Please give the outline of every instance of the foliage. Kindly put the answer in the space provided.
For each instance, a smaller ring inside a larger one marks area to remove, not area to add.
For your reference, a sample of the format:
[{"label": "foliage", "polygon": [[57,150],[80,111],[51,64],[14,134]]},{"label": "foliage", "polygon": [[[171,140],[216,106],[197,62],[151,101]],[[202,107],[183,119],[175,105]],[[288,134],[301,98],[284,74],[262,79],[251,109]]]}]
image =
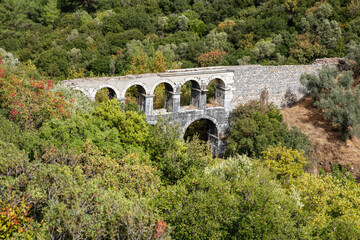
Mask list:
[{"label": "foliage", "polygon": [[352,71],[344,71],[343,73],[339,74],[338,70],[334,67],[324,66],[318,75],[310,74],[306,74],[302,76],[301,82],[307,88],[314,100],[314,105],[324,111],[325,118],[331,120],[336,124],[338,124],[344,140],[350,136],[359,134],[358,130],[360,111],[359,106],[360,98],[359,100],[360,87],[353,87],[354,83]]},{"label": "foliage", "polygon": [[5,110],[6,108],[9,118],[15,121],[24,129],[35,129],[40,127],[44,121],[53,118],[66,118],[70,116],[71,107],[70,103],[64,100],[62,94],[54,93],[49,91],[53,85],[52,81],[44,81],[46,80],[37,81],[33,79],[25,79],[14,76],[9,76],[0,78],[0,85],[1,105]]},{"label": "foliage", "polygon": [[[96,75],[122,75],[126,73],[134,73],[160,71],[178,66],[180,58],[185,67],[192,66],[202,66],[198,56],[214,50],[227,51],[226,64],[236,64],[236,60],[248,55],[254,50],[259,57],[253,57],[252,63],[272,64],[299,63],[312,62],[315,58],[326,56],[330,57],[343,55],[343,46],[352,40],[359,41],[358,26],[358,1],[333,0],[325,2],[285,0],[260,1],[191,1],[183,2],[178,0],[173,2],[167,0],[155,1],[126,1],[100,0],[78,1],[61,0],[41,1],[7,0],[2,3],[0,10],[0,46],[22,61],[31,60],[42,75],[59,80],[72,77],[73,73],[82,72],[85,77]],[[155,52],[160,51],[160,46],[174,44],[178,50],[174,50],[174,58],[170,60],[163,51],[167,64],[155,70],[136,68],[137,64],[142,65],[154,56]],[[138,41],[147,46],[145,52],[147,61],[141,62],[141,51],[134,55],[127,54],[127,45],[133,41]],[[277,43],[274,37],[279,35],[285,40]],[[274,59],[279,53],[284,58],[281,62]],[[187,51],[180,51],[180,46],[188,45]]]},{"label": "foliage", "polygon": [[290,55],[299,62],[303,64],[308,63],[312,60],[318,58],[326,56],[327,52],[326,47],[319,43],[314,40],[309,33],[305,33],[307,34],[296,36],[295,40],[292,44],[290,51]]},{"label": "foliage", "polygon": [[[138,1],[92,0],[49,0],[3,0],[0,5],[0,138],[0,239],[5,221],[9,238],[20,239],[192,239],[357,239],[359,235],[359,185],[341,168],[334,167],[332,175],[317,176],[302,172],[304,160],[301,149],[307,157],[312,151],[311,142],[298,128],[289,129],[283,124],[281,112],[273,107],[254,102],[238,107],[232,114],[228,138],[228,160],[213,159],[206,145],[195,139],[191,142],[183,141],[178,127],[160,119],[156,126],[147,125],[144,115],[139,115],[132,105],[122,106],[115,99],[93,106],[83,94],[41,79],[50,79],[55,82],[70,78],[162,72],[170,68],[241,64],[296,64],[311,63],[315,58],[343,56],[346,43],[351,66],[358,73],[358,44],[360,37],[358,0],[298,1],[294,0],[248,1],[223,0],[209,1],[156,0]],[[306,76],[304,81],[319,107],[346,132],[353,134],[357,132],[359,90],[354,85],[350,72],[344,72],[340,76],[336,70],[329,69],[316,76]],[[189,98],[192,88],[188,85],[183,95]],[[237,153],[247,154],[264,160],[258,160]],[[164,84],[155,91],[164,92]],[[113,93],[104,91],[104,99]],[[163,106],[163,98],[154,103]]]},{"label": "foliage", "polygon": [[22,198],[21,203],[17,204],[13,202],[11,203],[7,203],[1,200],[0,201],[0,239],[11,239],[15,237],[23,239],[33,239],[36,237],[34,227],[38,227],[36,223],[34,223],[32,218],[29,215],[31,207],[25,200],[26,199]]},{"label": "foliage", "polygon": [[155,200],[158,206],[162,210],[164,219],[171,224],[177,226],[172,233],[173,239],[223,239],[227,238],[248,239],[253,239],[257,238],[268,239],[279,237],[288,238],[297,238],[303,236],[300,209],[289,195],[285,192],[265,169],[252,164],[250,159],[245,156],[238,157],[225,160],[213,166],[209,166],[204,173],[198,171],[192,172],[178,183],[163,190]]},{"label": "foliage", "polygon": [[359,74],[360,72],[360,42],[359,44],[355,44],[357,43],[353,41],[348,44],[348,50],[347,59],[354,61],[354,63],[352,64],[356,65],[351,67],[353,67],[356,74]]},{"label": "foliage", "polygon": [[359,204],[359,191],[360,189],[357,183],[346,180],[343,182],[329,175],[321,177],[306,173],[304,175],[294,180],[294,187],[301,197],[301,201],[303,205],[303,210],[309,212],[311,217],[311,221],[310,226],[312,226],[309,232],[312,238],[329,239],[337,239],[342,238],[353,239],[359,232],[359,214],[357,207]]},{"label": "foliage", "polygon": [[198,60],[200,64],[202,67],[209,66],[214,66],[220,63],[221,63],[222,58],[226,55],[226,51],[214,50],[209,52],[204,53],[198,57]]},{"label": "foliage", "polygon": [[122,111],[117,100],[113,99],[113,100],[101,103],[100,106],[95,109],[92,114],[96,116],[105,121],[109,127],[114,127],[120,132],[119,137],[121,141],[127,143],[135,145],[141,145],[147,140],[149,132],[147,124],[144,116],[132,111]]},{"label": "foliage", "polygon": [[271,105],[265,105],[257,101],[253,101],[243,105],[239,105],[231,114],[230,119],[230,125],[228,129],[228,137],[227,141],[228,145],[226,152],[227,156],[235,154],[246,154],[249,156],[259,157],[262,152],[266,150],[268,146],[280,143],[287,147],[307,151],[306,154],[310,154],[312,150],[310,140],[296,129],[289,130],[287,127],[282,124],[283,117],[279,109]]},{"label": "foliage", "polygon": [[55,93],[60,92],[62,96],[67,100],[65,101],[72,103],[72,109],[71,107],[72,115],[74,115],[77,113],[82,114],[89,113],[93,110],[93,106],[91,102],[87,96],[81,92],[62,84],[55,84],[51,89],[51,91]]},{"label": "foliage", "polygon": [[303,155],[303,151],[299,151],[291,149],[281,146],[269,146],[266,151],[262,152],[261,160],[264,161],[264,165],[269,167],[269,169],[275,173],[278,179],[284,182],[290,181],[294,178],[297,178],[303,174],[304,168],[305,163],[306,165],[306,160]]},{"label": "foliage", "polygon": [[211,160],[210,154],[205,150],[207,147],[197,140],[190,142],[186,142],[180,137],[181,131],[179,126],[171,124],[167,121],[160,119],[156,125],[150,129],[150,136],[148,146],[149,153],[154,164],[162,173],[162,179],[168,183],[173,183],[182,178],[192,169],[203,169]]}]

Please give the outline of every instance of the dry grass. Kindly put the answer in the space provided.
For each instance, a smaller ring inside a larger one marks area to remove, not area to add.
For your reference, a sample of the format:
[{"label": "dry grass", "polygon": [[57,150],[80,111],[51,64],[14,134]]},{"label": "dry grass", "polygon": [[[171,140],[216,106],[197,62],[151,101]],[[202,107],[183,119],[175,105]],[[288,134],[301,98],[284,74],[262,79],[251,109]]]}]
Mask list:
[{"label": "dry grass", "polygon": [[206,107],[216,107],[221,106],[216,100],[215,98],[211,98],[208,100],[208,104],[207,102]]},{"label": "dry grass", "polygon": [[314,151],[313,158],[314,164],[312,170],[316,172],[320,169],[324,169],[328,172],[330,172],[333,164],[337,163],[351,171],[356,178],[360,181],[360,140],[355,138],[345,142],[341,140],[338,128],[329,121],[325,120],[320,112],[312,106],[312,98],[308,97],[291,108],[283,109],[284,120],[287,125],[292,126],[296,126],[303,132],[308,135],[314,146]]}]

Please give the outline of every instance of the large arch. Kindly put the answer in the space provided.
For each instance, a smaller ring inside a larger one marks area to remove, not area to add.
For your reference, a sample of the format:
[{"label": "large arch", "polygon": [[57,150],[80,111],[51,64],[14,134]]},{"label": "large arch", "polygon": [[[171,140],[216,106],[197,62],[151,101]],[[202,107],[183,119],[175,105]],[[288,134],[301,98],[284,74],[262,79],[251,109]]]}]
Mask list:
[{"label": "large arch", "polygon": [[[195,118],[190,121],[184,126],[183,131],[183,137],[186,138],[187,132],[187,131],[190,127],[190,131],[196,129],[201,129],[207,131],[202,133],[197,131],[201,140],[207,141],[210,145],[211,150],[213,155],[218,155],[220,141],[219,138],[219,131],[220,133],[219,125],[216,119],[213,118],[208,116],[202,116]],[[198,122],[197,125],[191,126],[195,123]],[[201,121],[201,120],[205,120],[206,121]],[[190,136],[192,135],[187,135]]]},{"label": "large arch", "polygon": [[187,123],[185,125],[182,129],[182,136],[183,136],[187,128],[194,122],[201,119],[205,119],[209,120],[215,124],[218,134],[219,134],[220,128],[218,122],[215,118],[208,116],[200,116],[196,117],[192,119]]}]

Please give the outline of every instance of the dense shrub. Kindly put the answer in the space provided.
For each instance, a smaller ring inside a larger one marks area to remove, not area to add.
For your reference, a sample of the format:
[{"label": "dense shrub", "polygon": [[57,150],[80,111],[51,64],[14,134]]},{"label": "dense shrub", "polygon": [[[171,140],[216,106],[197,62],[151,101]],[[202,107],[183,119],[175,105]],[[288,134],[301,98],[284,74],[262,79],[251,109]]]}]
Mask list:
[{"label": "dense shrub", "polygon": [[176,227],[171,234],[174,239],[224,239],[229,238],[248,239],[295,238],[302,236],[300,206],[280,187],[267,170],[252,164],[250,159],[245,156],[239,156],[222,162],[207,168],[204,173],[196,171],[186,177],[173,186],[167,186],[155,200],[158,207],[162,212],[165,220]]},{"label": "dense shrub", "polygon": [[253,101],[243,105],[239,105],[231,114],[230,119],[230,125],[228,129],[228,136],[227,141],[228,147],[226,151],[227,156],[235,154],[245,154],[256,157],[260,156],[262,152],[266,150],[268,146],[280,143],[287,147],[306,151],[307,154],[310,154],[312,150],[310,140],[302,133],[296,129],[289,129],[284,125],[282,123],[283,117],[279,109],[272,105],[261,104],[259,101]]},{"label": "dense shrub", "polygon": [[191,142],[185,142],[181,137],[181,130],[179,126],[171,124],[167,121],[160,119],[157,124],[150,129],[150,135],[149,142],[147,147],[150,154],[151,160],[156,167],[162,172],[162,178],[165,183],[174,183],[185,176],[192,169],[204,169],[206,165],[212,161],[212,156],[207,150],[207,146],[199,141],[195,139]]}]

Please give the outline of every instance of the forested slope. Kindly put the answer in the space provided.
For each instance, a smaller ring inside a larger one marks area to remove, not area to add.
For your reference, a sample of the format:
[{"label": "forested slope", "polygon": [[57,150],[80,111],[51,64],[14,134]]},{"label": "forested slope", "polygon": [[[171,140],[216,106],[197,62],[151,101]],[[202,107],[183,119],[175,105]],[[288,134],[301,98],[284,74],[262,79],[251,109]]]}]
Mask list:
[{"label": "forested slope", "polygon": [[52,78],[60,79],[98,75],[118,75],[130,73],[158,72],[170,68],[256,63],[265,64],[305,64],[322,57],[342,57],[345,53],[347,44],[353,40],[358,41],[360,33],[360,3],[356,0],[301,1],[297,0],[194,0],[121,0],[89,0],[85,1],[51,0],[3,0],[0,5],[0,47],[11,53],[23,63],[31,67],[36,66],[41,73]]}]

